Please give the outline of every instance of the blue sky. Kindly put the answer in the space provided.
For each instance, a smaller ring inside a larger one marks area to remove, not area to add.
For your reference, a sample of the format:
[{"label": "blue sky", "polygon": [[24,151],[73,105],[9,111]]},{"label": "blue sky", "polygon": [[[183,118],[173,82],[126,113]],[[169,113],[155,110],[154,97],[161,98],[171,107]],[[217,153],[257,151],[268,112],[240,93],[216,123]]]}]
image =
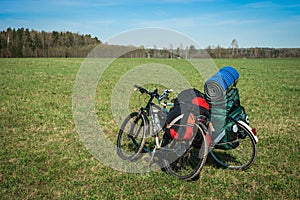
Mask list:
[{"label": "blue sky", "polygon": [[295,0],[279,1],[258,1],[242,0],[236,1],[214,0],[150,0],[146,1],[138,0],[104,0],[100,1],[90,0],[81,1],[71,0],[47,0],[43,1],[31,0],[0,0],[0,29],[5,31],[7,27],[17,28],[21,27],[38,30],[53,31],[67,31],[78,32],[81,34],[90,34],[97,37],[104,42],[113,36],[122,32],[138,28],[149,27],[155,27],[175,30],[184,34],[194,39],[203,47],[220,45],[223,47],[229,47],[233,38],[237,39],[240,47],[300,47],[300,2]]}]

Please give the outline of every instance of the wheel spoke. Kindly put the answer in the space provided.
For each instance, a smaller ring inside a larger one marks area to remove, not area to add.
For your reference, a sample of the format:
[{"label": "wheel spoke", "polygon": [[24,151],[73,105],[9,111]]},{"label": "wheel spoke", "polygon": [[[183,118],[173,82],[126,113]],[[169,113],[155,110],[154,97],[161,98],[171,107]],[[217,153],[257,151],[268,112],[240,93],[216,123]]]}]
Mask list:
[{"label": "wheel spoke", "polygon": [[137,112],[130,114],[124,121],[118,134],[117,147],[117,152],[120,157],[125,160],[134,160],[139,156],[141,151],[143,150],[143,146],[145,142],[145,134],[146,130],[144,125],[146,122],[145,123],[145,118],[141,115]]},{"label": "wheel spoke", "polygon": [[166,160],[166,169],[168,173],[181,179],[188,180],[189,180],[197,176],[204,165],[205,164],[208,152],[208,149],[205,136],[203,130],[198,126],[197,125],[193,133],[197,136],[195,140],[196,141],[193,141],[192,145],[188,147],[187,151],[179,158],[169,165],[168,166],[169,161]]},{"label": "wheel spoke", "polygon": [[239,144],[236,148],[228,150],[225,150],[214,148],[211,149],[210,152],[213,158],[221,165],[226,168],[235,169],[246,169],[251,166],[254,161],[256,157],[257,150],[256,149],[256,143],[250,131],[248,131],[252,129],[246,127],[243,125],[238,123],[238,125],[239,131],[237,141],[238,139]]}]

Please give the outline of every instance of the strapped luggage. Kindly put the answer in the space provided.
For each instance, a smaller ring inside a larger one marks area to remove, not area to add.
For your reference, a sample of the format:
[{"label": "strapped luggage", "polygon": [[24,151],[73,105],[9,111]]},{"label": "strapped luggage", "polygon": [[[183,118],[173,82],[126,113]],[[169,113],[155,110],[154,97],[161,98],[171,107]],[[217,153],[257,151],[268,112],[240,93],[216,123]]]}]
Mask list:
[{"label": "strapped luggage", "polygon": [[181,92],[174,101],[174,107],[170,111],[167,117],[167,123],[169,123],[171,127],[170,130],[170,134],[173,139],[186,140],[190,140],[193,136],[193,130],[196,116],[202,115],[209,116],[209,105],[205,99],[205,95],[196,89],[192,88]]},{"label": "strapped luggage", "polygon": [[216,74],[206,81],[204,89],[210,106],[210,118],[213,124],[214,130],[212,136],[212,141],[216,148],[224,149],[227,150],[236,148],[239,144],[238,137],[244,134],[233,130],[233,127],[236,121],[240,119],[246,121],[246,116],[244,109],[240,104],[240,99],[239,95],[238,90],[235,86],[236,86],[239,76],[238,72],[231,66],[227,66],[219,70]]}]

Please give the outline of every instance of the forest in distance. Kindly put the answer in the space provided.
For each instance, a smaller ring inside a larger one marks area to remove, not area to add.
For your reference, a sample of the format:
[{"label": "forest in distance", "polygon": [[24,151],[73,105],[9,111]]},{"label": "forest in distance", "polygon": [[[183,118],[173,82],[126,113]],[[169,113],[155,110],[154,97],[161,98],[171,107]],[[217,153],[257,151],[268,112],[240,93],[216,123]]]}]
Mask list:
[{"label": "forest in distance", "polygon": [[62,57],[66,58],[71,57],[86,57],[97,45],[102,44],[102,48],[105,48],[108,52],[104,57],[114,57],[114,54],[109,54],[109,52],[114,52],[114,50],[125,52],[121,57],[132,58],[204,58],[208,57],[215,58],[300,58],[300,48],[274,48],[262,47],[240,48],[236,39],[231,40],[231,46],[224,48],[219,45],[215,46],[209,46],[204,49],[196,49],[194,45],[183,47],[182,45],[173,48],[172,46],[161,49],[156,48],[155,45],[151,48],[142,46],[136,47],[131,45],[125,46],[119,45],[103,44],[97,37],[93,37],[89,34],[80,34],[67,31],[63,32],[55,31],[50,32],[42,31],[30,30],[27,28],[19,28],[17,29],[8,27],[6,30],[0,31],[0,58],[33,58],[44,57],[48,58],[55,57]]}]

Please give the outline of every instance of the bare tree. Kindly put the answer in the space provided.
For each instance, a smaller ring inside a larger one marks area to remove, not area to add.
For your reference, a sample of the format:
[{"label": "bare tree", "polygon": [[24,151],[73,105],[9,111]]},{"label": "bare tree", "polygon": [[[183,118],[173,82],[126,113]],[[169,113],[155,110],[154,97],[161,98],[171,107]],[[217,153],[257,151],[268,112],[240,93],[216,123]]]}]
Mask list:
[{"label": "bare tree", "polygon": [[169,50],[170,48],[169,52],[170,50],[170,56],[169,56],[172,60],[173,56],[173,44],[171,42],[170,45]]},{"label": "bare tree", "polygon": [[238,41],[235,39],[233,39],[231,43],[232,49],[232,55],[234,56],[236,51],[238,48]]}]

